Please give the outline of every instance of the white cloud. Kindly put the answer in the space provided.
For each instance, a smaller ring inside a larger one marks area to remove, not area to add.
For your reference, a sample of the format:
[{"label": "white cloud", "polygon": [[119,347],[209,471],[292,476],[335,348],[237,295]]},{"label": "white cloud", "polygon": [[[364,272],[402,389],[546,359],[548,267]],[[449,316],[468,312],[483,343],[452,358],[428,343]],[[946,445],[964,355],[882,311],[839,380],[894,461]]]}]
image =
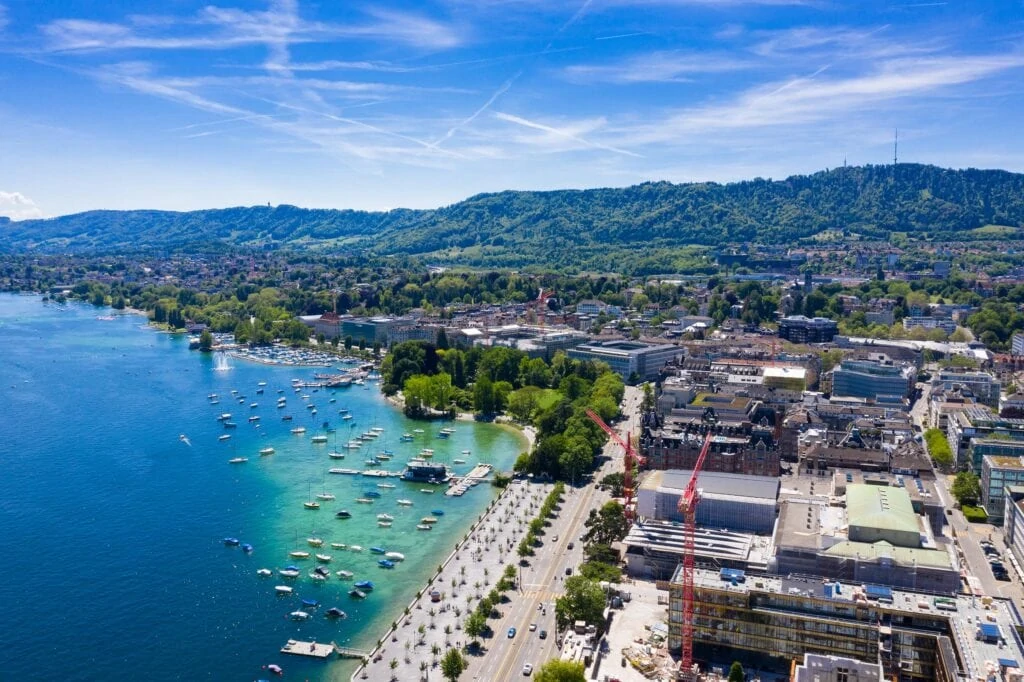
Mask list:
[{"label": "white cloud", "polygon": [[69,18],[55,20],[41,27],[48,50],[55,52],[90,52],[133,49],[171,50],[176,49],[223,50],[250,45],[263,45],[276,49],[282,56],[289,45],[308,43],[324,43],[342,39],[360,39],[382,41],[435,49],[452,48],[462,43],[462,37],[455,27],[416,14],[394,11],[368,10],[368,19],[347,24],[312,21],[300,18],[295,0],[275,0],[266,11],[251,11],[234,8],[207,6],[194,16],[180,18],[140,15],[129,17],[127,24]]},{"label": "white cloud", "polygon": [[696,74],[716,74],[746,69],[755,65],[751,62],[726,55],[706,54],[699,54],[677,50],[661,51],[635,56],[614,64],[602,65],[574,65],[566,67],[563,71],[563,77],[575,82],[607,82],[621,84],[659,82],[684,82],[690,80],[688,76]]},{"label": "white cloud", "polygon": [[44,217],[42,211],[33,200],[19,192],[10,192],[0,191],[0,216],[5,216],[15,220],[21,220]]}]

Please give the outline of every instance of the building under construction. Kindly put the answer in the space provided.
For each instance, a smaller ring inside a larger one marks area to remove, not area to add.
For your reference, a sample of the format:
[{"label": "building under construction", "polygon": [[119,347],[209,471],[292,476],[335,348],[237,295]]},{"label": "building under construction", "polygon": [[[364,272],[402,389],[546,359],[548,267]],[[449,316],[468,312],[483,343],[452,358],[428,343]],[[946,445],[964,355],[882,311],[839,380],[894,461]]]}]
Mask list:
[{"label": "building under construction", "polygon": [[[786,670],[807,654],[836,655],[881,665],[886,680],[944,682],[969,680],[1020,682],[1024,648],[1019,633],[1021,618],[1011,600],[951,594],[942,596],[897,590],[879,585],[794,576],[751,576],[735,569],[697,570],[694,577],[694,613],[693,626],[694,660],[706,670],[708,661],[737,660],[756,661],[759,667]],[[682,643],[684,593],[680,567],[669,586],[669,650],[678,651]]]}]

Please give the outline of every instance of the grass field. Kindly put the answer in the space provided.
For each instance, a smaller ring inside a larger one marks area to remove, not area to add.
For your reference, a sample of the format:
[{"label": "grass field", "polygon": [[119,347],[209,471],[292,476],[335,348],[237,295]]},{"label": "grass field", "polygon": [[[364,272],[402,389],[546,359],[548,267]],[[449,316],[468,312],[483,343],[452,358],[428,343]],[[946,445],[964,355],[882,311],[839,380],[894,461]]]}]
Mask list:
[{"label": "grass field", "polygon": [[1011,226],[997,225],[990,224],[979,228],[976,228],[970,231],[971,235],[989,237],[1012,236],[1018,234],[1019,229]]},{"label": "grass field", "polygon": [[559,392],[553,389],[543,389],[543,393],[539,396],[538,405],[539,409],[545,410],[551,407],[560,399],[561,395]]}]

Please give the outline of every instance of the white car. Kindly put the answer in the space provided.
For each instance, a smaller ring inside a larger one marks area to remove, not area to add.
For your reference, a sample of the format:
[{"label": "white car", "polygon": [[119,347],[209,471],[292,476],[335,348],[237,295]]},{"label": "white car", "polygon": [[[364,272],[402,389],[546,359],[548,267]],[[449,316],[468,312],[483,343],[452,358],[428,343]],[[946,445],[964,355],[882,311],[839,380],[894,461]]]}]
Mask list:
[{"label": "white car", "polygon": [[535,623],[531,623],[529,627],[529,631],[535,631],[537,628],[537,624]]},{"label": "white car", "polygon": [[523,667],[523,675],[525,676],[529,676],[533,673],[533,668],[532,664],[528,663],[526,663]]}]

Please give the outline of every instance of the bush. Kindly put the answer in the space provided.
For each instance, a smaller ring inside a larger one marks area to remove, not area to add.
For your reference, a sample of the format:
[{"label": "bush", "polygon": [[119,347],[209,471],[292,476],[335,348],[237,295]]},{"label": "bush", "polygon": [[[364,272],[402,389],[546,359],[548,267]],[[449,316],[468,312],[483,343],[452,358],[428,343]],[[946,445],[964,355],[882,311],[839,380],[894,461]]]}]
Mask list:
[{"label": "bush", "polygon": [[973,523],[983,523],[987,521],[988,516],[986,511],[984,508],[970,505],[962,505],[962,511],[967,521]]},{"label": "bush", "polygon": [[928,452],[938,466],[944,468],[948,468],[953,462],[953,455],[944,433],[938,429],[928,429],[924,434],[924,439],[926,443]]}]

